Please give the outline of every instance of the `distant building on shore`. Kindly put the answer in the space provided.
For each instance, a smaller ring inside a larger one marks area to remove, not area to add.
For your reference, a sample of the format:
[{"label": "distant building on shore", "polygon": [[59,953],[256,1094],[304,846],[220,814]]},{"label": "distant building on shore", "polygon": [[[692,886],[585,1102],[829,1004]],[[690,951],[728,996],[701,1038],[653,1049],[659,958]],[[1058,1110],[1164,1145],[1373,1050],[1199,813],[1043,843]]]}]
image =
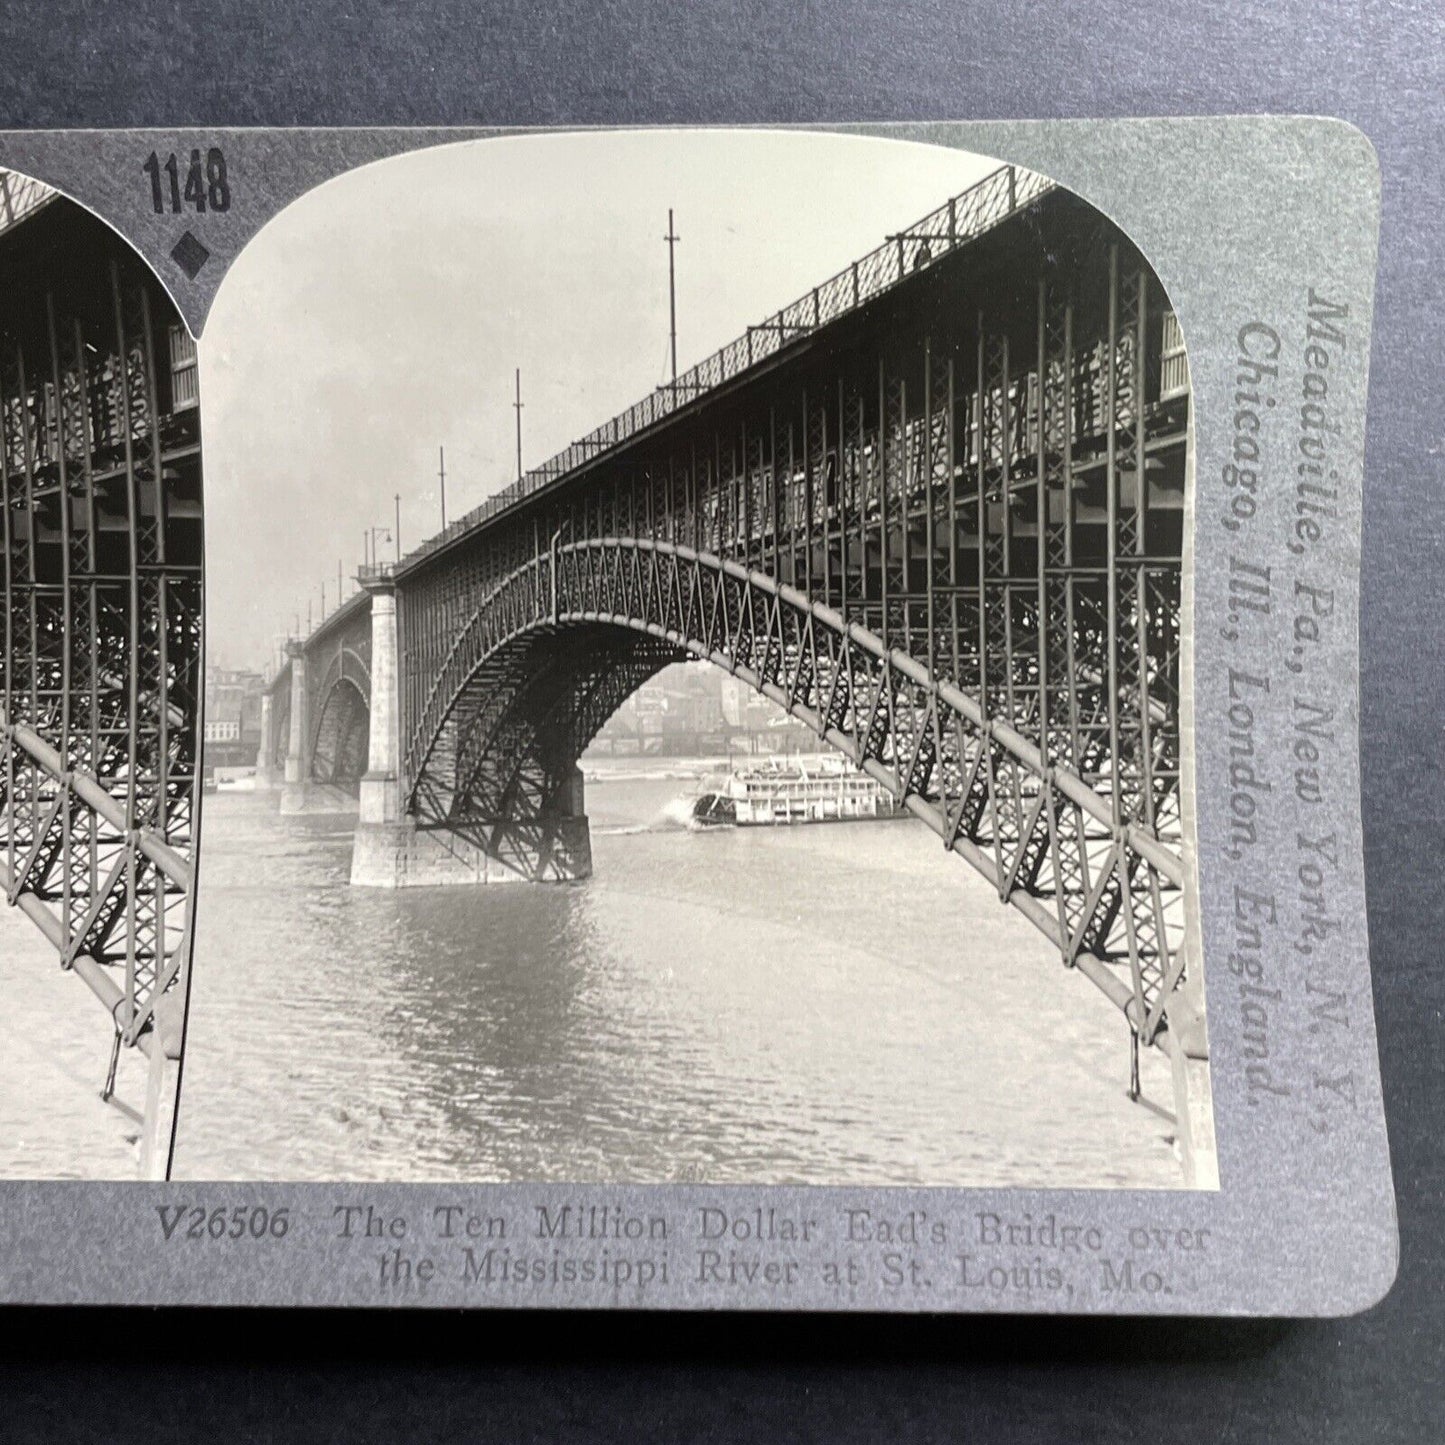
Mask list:
[{"label": "distant building on shore", "polygon": [[261,740],[261,715],[264,680],[260,672],[209,666],[206,675],[202,760],[204,769],[209,772],[219,767],[251,766],[256,762]]},{"label": "distant building on shore", "polygon": [[590,751],[605,756],[695,756],[728,753],[773,754],[815,750],[818,743],[810,731],[787,716],[778,706],[710,663],[696,662],[669,667],[633,694],[611,718],[594,741]]}]

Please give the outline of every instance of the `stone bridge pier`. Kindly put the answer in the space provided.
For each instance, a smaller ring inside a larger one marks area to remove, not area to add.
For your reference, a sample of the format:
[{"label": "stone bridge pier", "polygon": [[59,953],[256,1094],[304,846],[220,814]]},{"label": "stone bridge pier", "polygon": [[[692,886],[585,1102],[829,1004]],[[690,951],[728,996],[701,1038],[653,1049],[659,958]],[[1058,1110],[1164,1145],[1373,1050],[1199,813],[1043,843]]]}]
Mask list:
[{"label": "stone bridge pier", "polygon": [[267,791],[275,789],[279,781],[273,762],[275,751],[275,728],[276,724],[274,702],[271,692],[262,693],[261,704],[260,742],[255,775],[257,789]]},{"label": "stone bridge pier", "polygon": [[289,729],[279,810],[283,814],[297,814],[305,811],[308,797],[307,778],[307,742],[309,730],[307,672],[307,655],[303,644],[294,641],[286,644],[291,668],[290,689]]}]

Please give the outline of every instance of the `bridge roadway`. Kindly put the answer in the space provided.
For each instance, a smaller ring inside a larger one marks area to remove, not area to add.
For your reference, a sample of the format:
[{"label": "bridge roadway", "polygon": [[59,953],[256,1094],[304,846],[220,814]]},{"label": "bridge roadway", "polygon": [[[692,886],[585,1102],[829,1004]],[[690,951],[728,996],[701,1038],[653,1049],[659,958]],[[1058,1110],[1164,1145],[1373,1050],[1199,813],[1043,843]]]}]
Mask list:
[{"label": "bridge roadway", "polygon": [[350,784],[359,796],[352,883],[391,886],[585,878],[592,864],[578,757],[611,713],[648,677],[685,656],[712,660],[770,698],[891,791],[1123,1011],[1132,1042],[1170,1050],[1188,1177],[1203,1185],[1215,1178],[1197,938],[1184,840],[1191,835],[1180,741],[1187,642],[1183,560],[1193,460],[1187,361],[1178,325],[1158,280],[1122,232],[1082,201],[1028,173],[1004,167],[499,494],[395,564],[362,568],[360,592],[289,649],[265,699],[259,776],[281,782],[283,810],[306,808],[309,788]]}]

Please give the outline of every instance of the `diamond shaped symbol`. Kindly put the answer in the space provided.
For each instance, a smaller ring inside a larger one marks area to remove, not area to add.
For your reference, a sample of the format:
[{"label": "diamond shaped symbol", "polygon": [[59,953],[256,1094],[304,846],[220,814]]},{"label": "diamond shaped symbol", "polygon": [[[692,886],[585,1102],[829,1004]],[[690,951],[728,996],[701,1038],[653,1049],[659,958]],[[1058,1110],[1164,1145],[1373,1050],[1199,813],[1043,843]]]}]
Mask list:
[{"label": "diamond shaped symbol", "polygon": [[172,249],[170,256],[193,281],[210,257],[210,251],[191,231],[186,230]]}]

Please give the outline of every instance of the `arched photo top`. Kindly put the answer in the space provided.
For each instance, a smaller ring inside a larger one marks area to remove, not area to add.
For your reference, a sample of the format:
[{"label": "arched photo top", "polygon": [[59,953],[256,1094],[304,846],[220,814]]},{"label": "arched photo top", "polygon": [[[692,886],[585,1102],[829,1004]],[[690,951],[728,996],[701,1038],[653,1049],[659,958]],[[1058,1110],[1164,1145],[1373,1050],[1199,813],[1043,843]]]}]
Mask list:
[{"label": "arched photo top", "polygon": [[[780,708],[935,836],[1033,929],[1032,945],[1096,987],[1131,1043],[1173,1053],[1193,1112],[1186,1176],[1214,1186],[1201,977],[1189,964],[1188,804],[1180,752],[1186,600],[1182,574],[1191,435],[1188,369],[1177,319],[1149,263],[1105,215],[1039,174],[947,148],[851,136],[761,132],[617,132],[499,138],[383,160],[318,188],[271,222],[224,281],[202,346],[213,508],[227,508],[211,558],[210,638],[266,675],[259,776],[281,777],[279,815],[353,808],[352,888],[588,880],[594,865],[579,760],[612,714],[657,672],[686,657],[704,660]],[[367,683],[358,692],[340,678],[337,658],[367,652]],[[274,586],[254,586],[258,557]]]},{"label": "arched photo top", "polygon": [[[67,1175],[165,1177],[184,1021],[196,813],[199,799],[203,534],[197,357],[190,335],[153,271],[119,234],[90,211],[31,178],[0,171],[0,507],[3,511],[3,607],[0,611],[0,711],[14,745],[4,793],[0,884],[65,985],[58,993],[37,976],[17,985],[17,1007],[34,1002],[38,1016],[26,1024],[64,1099],[72,1055],[91,1055],[104,1102],[91,1109],[92,1094],[54,1112],[75,1124],[76,1136],[55,1141],[54,1170]],[[83,982],[102,1007],[86,1003]]]}]

